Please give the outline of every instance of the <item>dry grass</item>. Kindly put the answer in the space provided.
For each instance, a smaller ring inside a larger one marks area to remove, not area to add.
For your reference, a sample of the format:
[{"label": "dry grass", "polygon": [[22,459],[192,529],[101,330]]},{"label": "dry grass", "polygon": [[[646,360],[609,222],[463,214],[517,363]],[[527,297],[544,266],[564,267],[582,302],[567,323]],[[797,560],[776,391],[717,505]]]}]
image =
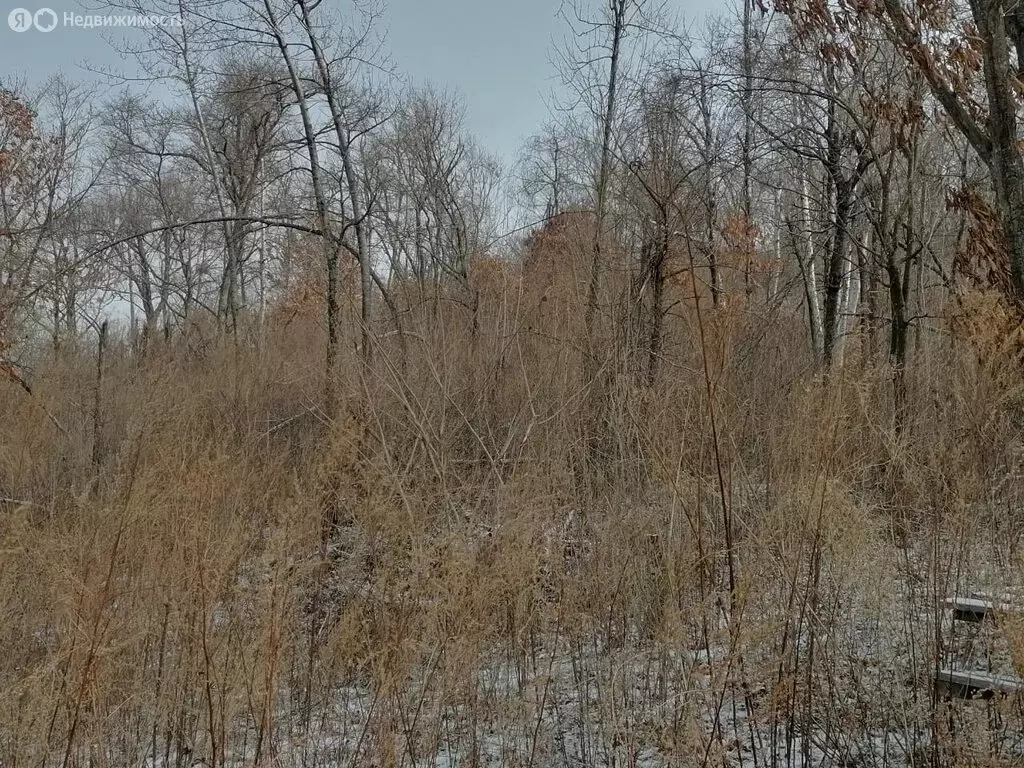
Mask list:
[{"label": "dry grass", "polygon": [[[341,411],[331,420],[319,411],[321,336],[302,316],[247,344],[158,343],[143,357],[115,344],[104,372],[100,435],[92,434],[94,359],[85,346],[37,370],[33,397],[6,383],[0,408],[0,636],[0,764],[6,766],[449,765],[1013,765],[1022,758],[1020,702],[943,702],[930,682],[952,629],[939,604],[949,593],[1013,588],[1021,565],[1019,382],[939,332],[927,341],[908,374],[909,422],[899,436],[892,428],[890,373],[850,349],[845,367],[824,378],[810,366],[796,313],[703,308],[703,346],[692,296],[670,314],[662,372],[653,388],[637,381],[609,313],[599,380],[583,382],[577,281],[533,263],[522,283],[517,273],[480,275],[475,331],[470,304],[407,298],[405,354],[396,334],[384,336],[372,371],[361,370],[354,350],[340,368]],[[1011,623],[1002,646],[1019,667],[1021,629]]]}]

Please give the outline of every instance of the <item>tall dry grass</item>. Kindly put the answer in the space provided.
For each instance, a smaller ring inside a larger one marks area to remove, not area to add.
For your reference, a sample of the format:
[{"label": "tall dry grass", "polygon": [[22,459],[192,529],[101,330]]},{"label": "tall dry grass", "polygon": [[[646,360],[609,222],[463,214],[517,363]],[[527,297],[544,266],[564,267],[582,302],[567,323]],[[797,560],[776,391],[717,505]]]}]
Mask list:
[{"label": "tall dry grass", "polygon": [[[652,387],[637,376],[616,302],[624,287],[610,279],[601,339],[589,346],[581,339],[580,275],[540,260],[474,275],[474,301],[403,292],[403,334],[382,330],[372,369],[362,369],[353,342],[339,370],[339,412],[320,411],[322,334],[301,312],[244,342],[155,341],[143,355],[116,339],[106,355],[95,431],[95,352],[85,343],[35,370],[33,397],[6,383],[0,410],[0,764],[5,766],[452,765],[846,765],[1011,766],[1021,759],[1020,701],[958,702],[937,697],[931,680],[945,653],[962,652],[961,664],[982,646],[944,616],[941,598],[974,589],[1000,593],[1019,585],[1021,525],[1020,377],[936,325],[907,371],[908,423],[894,429],[891,371],[851,338],[844,367],[824,375],[812,364],[796,308],[766,310],[737,301],[717,311],[675,285],[660,374]],[[1020,631],[1010,623],[984,650],[993,666],[1020,664]],[[583,381],[584,356],[600,350],[599,376]],[[568,253],[572,238],[548,251]]]}]

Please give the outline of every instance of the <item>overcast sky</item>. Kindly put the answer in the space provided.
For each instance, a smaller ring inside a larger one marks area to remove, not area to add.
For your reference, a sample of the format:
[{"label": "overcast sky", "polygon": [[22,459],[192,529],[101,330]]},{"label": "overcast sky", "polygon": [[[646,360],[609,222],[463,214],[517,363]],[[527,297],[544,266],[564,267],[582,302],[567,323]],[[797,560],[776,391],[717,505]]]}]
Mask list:
[{"label": "overcast sky", "polygon": [[[551,42],[563,32],[563,23],[556,17],[561,0],[388,0],[382,23],[391,56],[399,71],[416,83],[428,82],[460,94],[466,108],[468,127],[487,148],[510,160],[524,137],[535,131],[547,116],[545,97],[554,85],[551,58]],[[11,30],[5,20],[16,5],[34,12],[46,2],[61,18],[65,12],[85,14],[80,2],[56,0],[6,0],[0,25],[0,79],[7,81],[22,79],[34,84],[59,71],[83,80],[94,77],[80,65],[114,65],[119,62],[97,29],[67,28],[60,26],[46,33],[33,29],[19,33]],[[721,8],[723,0],[670,0],[683,18],[696,19],[712,8]],[[593,0],[595,9],[605,0]]]}]

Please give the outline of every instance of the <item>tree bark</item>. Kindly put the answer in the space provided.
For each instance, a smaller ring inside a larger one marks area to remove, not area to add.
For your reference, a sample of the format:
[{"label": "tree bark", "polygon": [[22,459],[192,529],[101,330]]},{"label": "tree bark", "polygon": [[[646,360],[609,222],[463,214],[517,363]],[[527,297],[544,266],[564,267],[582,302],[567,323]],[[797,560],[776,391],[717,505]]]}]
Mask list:
[{"label": "tree bark", "polygon": [[594,325],[599,295],[601,272],[603,267],[602,240],[608,182],[610,172],[612,131],[615,115],[621,47],[625,29],[626,10],[629,0],[611,0],[612,24],[612,38],[606,100],[602,117],[602,139],[597,182],[595,192],[595,221],[592,245],[592,259],[585,311],[585,328],[592,353],[587,357],[592,358]]},{"label": "tree bark", "polygon": [[329,63],[312,24],[309,4],[304,0],[298,0],[297,4],[301,11],[303,25],[312,51],[331,116],[342,164],[351,212],[351,224],[356,236],[356,257],[360,271],[361,299],[361,353],[364,364],[369,365],[372,355],[370,328],[372,309],[372,295],[373,281],[365,219],[366,215],[353,156],[353,142],[332,78]]},{"label": "tree bark", "polygon": [[998,0],[972,0],[971,5],[976,24],[985,42],[983,64],[988,105],[988,129],[992,149],[989,165],[1011,269],[1014,297],[1019,301],[1024,299],[1024,166],[1018,145],[1017,116],[1017,99],[1012,88],[1016,77],[1011,71],[1008,55],[1009,43],[1005,30],[1003,4]]},{"label": "tree bark", "polygon": [[[752,15],[753,0],[744,0],[743,8],[742,35],[742,61],[743,79],[742,108],[744,123],[744,128],[741,151],[743,183],[742,190],[742,201],[744,224],[747,232],[753,232],[752,211],[752,177],[753,161],[752,157],[754,124],[753,113],[753,78]],[[752,243],[746,243],[744,249],[744,283],[746,295],[749,299],[753,290],[751,270],[751,259]]]}]

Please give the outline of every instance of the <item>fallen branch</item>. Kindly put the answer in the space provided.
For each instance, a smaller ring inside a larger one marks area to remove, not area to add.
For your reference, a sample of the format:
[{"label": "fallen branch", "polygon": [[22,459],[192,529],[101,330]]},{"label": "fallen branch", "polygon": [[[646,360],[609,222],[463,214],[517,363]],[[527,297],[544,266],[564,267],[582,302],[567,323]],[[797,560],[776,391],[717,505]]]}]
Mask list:
[{"label": "fallen branch", "polygon": [[0,507],[5,506],[13,506],[17,507],[21,506],[32,507],[38,507],[38,505],[33,502],[26,500],[7,497],[0,497]]}]

